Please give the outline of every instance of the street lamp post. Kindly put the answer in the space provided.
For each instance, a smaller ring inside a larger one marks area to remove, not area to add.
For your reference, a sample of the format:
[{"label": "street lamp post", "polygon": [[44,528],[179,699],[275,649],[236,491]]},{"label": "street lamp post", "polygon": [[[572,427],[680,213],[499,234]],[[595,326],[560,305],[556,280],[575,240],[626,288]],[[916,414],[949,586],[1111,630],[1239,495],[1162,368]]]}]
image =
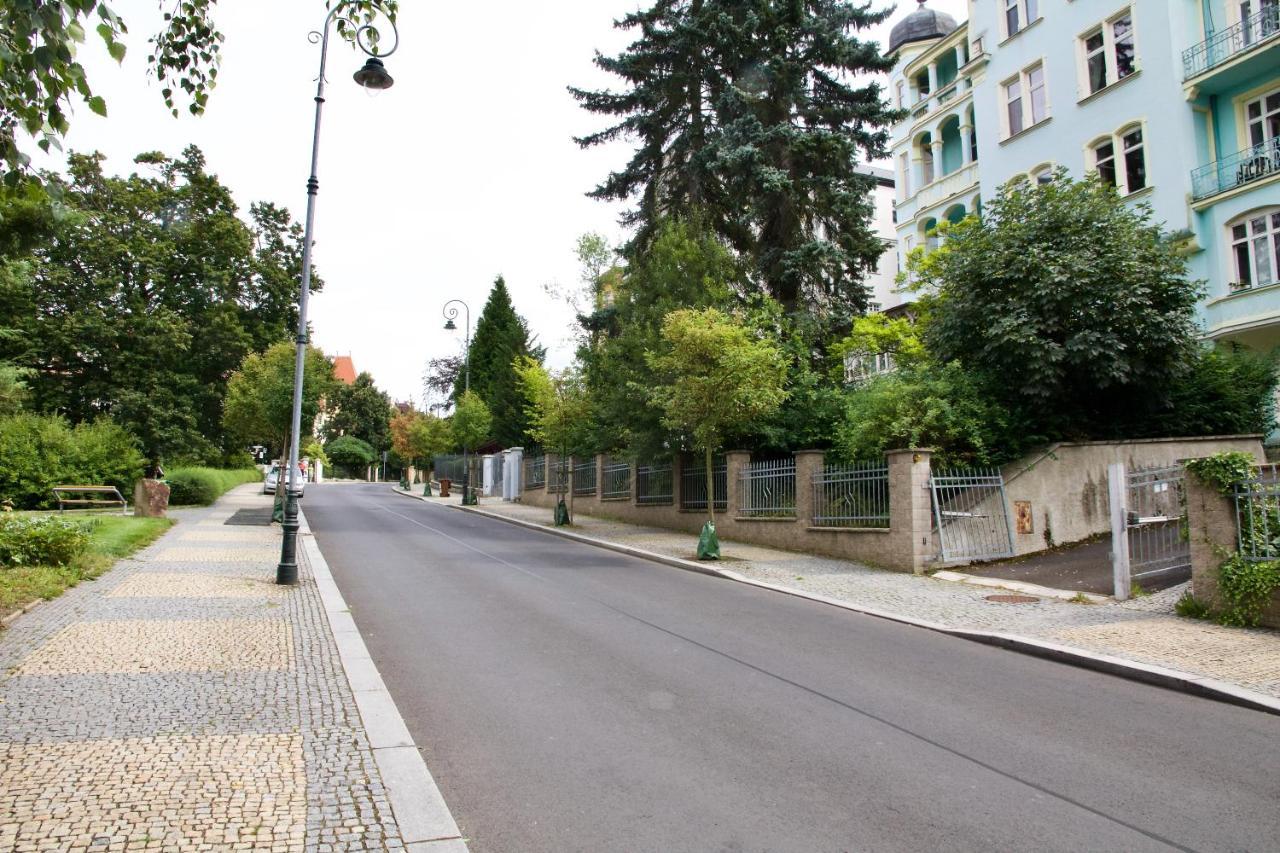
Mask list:
[{"label": "street lamp post", "polygon": [[[446,319],[445,330],[452,331],[457,329],[454,319],[458,316],[458,308],[452,306],[456,303],[463,307],[465,319],[464,381],[464,393],[469,391],[470,370],[469,372],[470,338],[471,332],[469,306],[463,301],[456,298],[445,303],[443,315]],[[463,460],[464,464],[462,505],[466,506],[470,504],[469,480],[470,470],[467,445],[463,444]]]},{"label": "street lamp post", "polygon": [[[322,44],[317,88],[310,175],[307,184],[307,204],[303,243],[302,271],[299,296],[290,449],[288,463],[289,478],[286,496],[281,557],[276,576],[277,584],[291,585],[297,583],[298,479],[298,459],[305,360],[308,341],[307,310],[310,292],[311,258],[316,197],[318,192],[318,156],[327,56],[331,27],[335,20],[354,31],[354,41],[369,58],[353,76],[356,83],[370,90],[383,90],[391,87],[394,82],[380,58],[394,53],[398,46],[398,31],[394,22],[388,17],[394,38],[390,50],[382,51],[377,48],[380,34],[376,26],[342,14],[352,6],[353,0],[340,0],[327,15],[322,29],[308,34],[310,42]],[[386,16],[379,0],[372,3]]]}]

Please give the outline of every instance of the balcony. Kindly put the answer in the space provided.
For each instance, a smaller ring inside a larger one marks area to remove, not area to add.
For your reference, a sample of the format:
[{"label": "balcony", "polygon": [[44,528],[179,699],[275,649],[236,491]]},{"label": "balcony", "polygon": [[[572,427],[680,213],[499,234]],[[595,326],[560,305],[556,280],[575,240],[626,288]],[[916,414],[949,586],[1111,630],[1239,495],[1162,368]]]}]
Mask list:
[{"label": "balcony", "polygon": [[1205,333],[1208,338],[1238,338],[1242,336],[1255,339],[1261,336],[1276,337],[1280,332],[1280,285],[1270,284],[1247,288],[1232,288],[1230,294],[1209,300],[1205,307]]},{"label": "balcony", "polygon": [[935,205],[972,188],[978,184],[978,163],[972,162],[922,187],[914,198],[916,211],[922,212]]},{"label": "balcony", "polygon": [[1196,169],[1191,173],[1193,201],[1199,201],[1280,174],[1280,136]]},{"label": "balcony", "polygon": [[1257,12],[1228,28],[1212,34],[1208,39],[1183,52],[1184,81],[1188,82],[1246,54],[1262,52],[1262,48],[1280,45],[1280,5],[1266,4]]}]

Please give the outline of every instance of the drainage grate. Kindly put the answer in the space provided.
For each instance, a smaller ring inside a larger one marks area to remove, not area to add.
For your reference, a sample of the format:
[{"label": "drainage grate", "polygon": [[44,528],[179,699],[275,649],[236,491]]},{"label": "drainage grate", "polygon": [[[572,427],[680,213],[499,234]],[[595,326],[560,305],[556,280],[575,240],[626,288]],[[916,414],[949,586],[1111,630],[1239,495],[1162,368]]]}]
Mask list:
[{"label": "drainage grate", "polygon": [[224,525],[253,526],[267,526],[271,525],[272,510],[270,506],[260,508],[246,508],[238,510],[231,516],[224,521]]},{"label": "drainage grate", "polygon": [[1013,594],[995,594],[986,596],[986,600],[999,603],[1017,604],[1032,603],[1037,603],[1040,599],[1034,596]]}]

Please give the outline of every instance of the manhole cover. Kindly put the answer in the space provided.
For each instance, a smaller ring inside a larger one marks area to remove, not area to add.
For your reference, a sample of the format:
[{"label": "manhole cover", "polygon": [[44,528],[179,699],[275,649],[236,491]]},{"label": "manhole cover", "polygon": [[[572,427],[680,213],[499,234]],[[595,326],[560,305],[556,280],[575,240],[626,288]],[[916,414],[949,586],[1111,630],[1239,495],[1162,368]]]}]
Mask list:
[{"label": "manhole cover", "polygon": [[1013,594],[996,594],[985,596],[986,600],[999,603],[1019,604],[1030,603],[1034,603],[1040,601],[1037,597],[1025,595]]},{"label": "manhole cover", "polygon": [[263,508],[247,508],[238,510],[231,516],[224,521],[224,525],[263,526],[271,525],[272,507]]}]

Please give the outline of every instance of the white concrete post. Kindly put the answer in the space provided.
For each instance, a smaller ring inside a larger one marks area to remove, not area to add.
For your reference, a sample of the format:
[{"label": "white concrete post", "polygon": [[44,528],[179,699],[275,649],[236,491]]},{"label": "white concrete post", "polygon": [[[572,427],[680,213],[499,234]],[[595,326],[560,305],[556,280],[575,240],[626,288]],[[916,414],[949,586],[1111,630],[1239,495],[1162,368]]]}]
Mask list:
[{"label": "white concrete post", "polygon": [[971,125],[962,124],[959,129],[960,133],[962,149],[962,166],[969,166],[972,162],[972,137],[973,129]]},{"label": "white concrete post", "polygon": [[938,76],[936,63],[929,63],[927,67],[929,87],[931,97],[936,96],[938,89]]},{"label": "white concrete post", "polygon": [[485,496],[490,496],[493,494],[495,474],[494,469],[493,454],[486,454],[481,457],[481,477],[482,489],[481,494]]},{"label": "white concrete post", "polygon": [[508,501],[518,501],[521,497],[523,486],[523,449],[519,446],[505,451],[506,457],[504,468],[504,487],[503,500]]},{"label": "white concrete post", "polygon": [[1127,509],[1126,505],[1127,487],[1126,466],[1122,463],[1113,463],[1108,466],[1108,478],[1110,511],[1112,538],[1112,557],[1114,588],[1114,596],[1119,602],[1129,599],[1131,589],[1130,558],[1127,534]]},{"label": "white concrete post", "polygon": [[957,69],[963,68],[966,64],[965,49],[965,45],[962,43],[956,45],[954,49],[956,58]]}]

